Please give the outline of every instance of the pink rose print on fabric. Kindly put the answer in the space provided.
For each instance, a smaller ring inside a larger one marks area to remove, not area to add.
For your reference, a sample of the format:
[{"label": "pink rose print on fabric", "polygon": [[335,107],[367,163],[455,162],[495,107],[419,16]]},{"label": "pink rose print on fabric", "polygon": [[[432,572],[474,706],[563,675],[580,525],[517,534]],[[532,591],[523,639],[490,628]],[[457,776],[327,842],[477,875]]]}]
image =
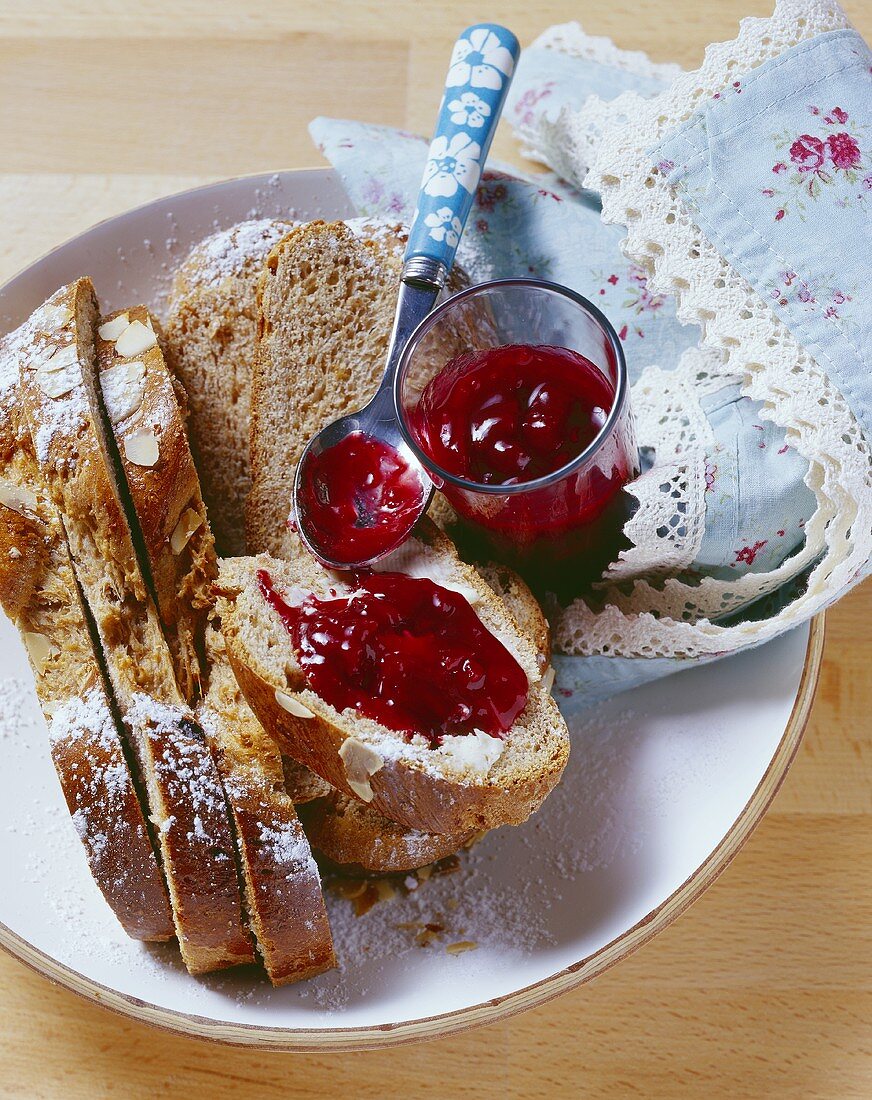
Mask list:
[{"label": "pink rose print on fabric", "polygon": [[779,222],[794,208],[801,220],[806,220],[806,199],[817,200],[827,188],[832,191],[835,204],[843,209],[856,201],[863,201],[867,176],[861,180],[860,173],[869,159],[868,151],[864,152],[863,142],[867,127],[855,121],[846,109],[839,105],[826,112],[816,105],[809,105],[809,111],[820,127],[817,133],[799,133],[786,131],[772,136],[773,145],[782,155],[771,167],[771,173],[784,180],[785,186],[768,185],[761,188],[762,195],[778,202],[772,219]]},{"label": "pink rose print on fabric", "polygon": [[830,158],[835,168],[847,170],[858,167],[861,161],[861,153],[857,141],[849,134],[845,132],[829,135],[826,143]]},{"label": "pink rose print on fabric", "polygon": [[735,561],[733,564],[743,563],[752,566],[758,553],[767,545],[768,540],[756,541],[753,545],[746,546],[737,551],[734,551]]},{"label": "pink rose print on fabric", "polygon": [[630,263],[624,272],[593,272],[600,285],[599,295],[607,300],[601,304],[607,313],[613,314],[617,328],[616,314],[620,312],[631,311],[638,320],[622,324],[618,331],[619,338],[624,341],[632,334],[642,340],[645,336],[642,319],[644,314],[657,312],[666,301],[665,296],[652,294],[647,286],[647,273],[638,265]]},{"label": "pink rose print on fabric", "polygon": [[833,271],[813,286],[794,271],[786,270],[779,273],[779,282],[770,289],[769,293],[772,300],[781,306],[787,306],[792,303],[799,303],[807,313],[823,312],[823,316],[829,319],[840,318],[839,307],[852,302],[854,298],[836,284],[836,275]]},{"label": "pink rose print on fabric", "polygon": [[819,138],[806,134],[800,136],[790,147],[790,157],[793,162],[798,165],[801,172],[815,171],[823,165],[825,158],[825,144]]},{"label": "pink rose print on fabric", "polygon": [[518,123],[527,126],[531,126],[535,123],[537,115],[536,108],[540,102],[550,96],[555,82],[549,81],[538,87],[530,87],[519,97],[514,106],[513,112]]}]

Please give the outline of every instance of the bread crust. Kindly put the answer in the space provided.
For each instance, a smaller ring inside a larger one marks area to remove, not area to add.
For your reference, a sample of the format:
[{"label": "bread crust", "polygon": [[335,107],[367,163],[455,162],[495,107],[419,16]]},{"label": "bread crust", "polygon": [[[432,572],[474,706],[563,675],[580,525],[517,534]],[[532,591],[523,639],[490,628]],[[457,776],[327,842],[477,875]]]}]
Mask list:
[{"label": "bread crust", "polygon": [[431,864],[456,852],[476,834],[470,833],[460,835],[427,833],[410,829],[389,820],[354,798],[350,798],[338,791],[334,791],[329,795],[300,805],[299,813],[312,846],[338,868],[377,874],[386,874],[410,871]]},{"label": "bread crust", "polygon": [[[110,703],[101,665],[88,627],[61,520],[44,489],[20,407],[17,362],[66,341],[55,326],[40,326],[34,318],[0,343],[0,361],[4,362],[3,376],[16,379],[0,393],[0,478],[27,502],[20,512],[12,494],[0,508],[0,602],[25,639],[41,636],[50,648],[47,659],[40,659],[32,646],[28,648],[37,694],[48,724],[52,761],[95,882],[127,934],[140,940],[165,941],[176,935],[168,895]],[[70,295],[62,291],[49,300],[52,307],[68,308]]]},{"label": "bread crust", "polygon": [[47,377],[44,362],[21,362],[21,392],[40,470],[62,515],[75,571],[98,632],[114,698],[148,795],[150,815],[155,824],[181,952],[189,971],[196,973],[252,960],[253,950],[242,920],[241,894],[235,867],[232,828],[217,770],[201,733],[179,692],[168,647],[135,552],[129,519],[122,504],[120,477],[103,418],[94,351],[99,306],[89,279],[79,279],[66,290],[73,315],[70,333],[73,350],[68,373],[59,383]]}]

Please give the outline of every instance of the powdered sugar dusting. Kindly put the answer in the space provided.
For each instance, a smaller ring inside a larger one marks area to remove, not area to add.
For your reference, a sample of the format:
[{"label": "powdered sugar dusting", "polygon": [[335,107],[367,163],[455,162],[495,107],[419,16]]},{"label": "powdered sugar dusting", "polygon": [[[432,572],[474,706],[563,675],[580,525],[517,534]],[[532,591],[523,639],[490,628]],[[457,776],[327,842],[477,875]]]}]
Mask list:
[{"label": "powdered sugar dusting", "polygon": [[[41,394],[39,421],[33,440],[38,462],[48,462],[52,443],[57,437],[75,436],[89,414],[87,399],[81,377],[81,367],[77,360],[77,339],[73,311],[66,303],[71,300],[71,287],[62,287],[21,326],[5,338],[0,348],[0,398],[8,400],[12,389],[25,372],[33,389]],[[70,353],[64,358],[68,365],[61,371],[52,370],[68,348]],[[67,383],[70,388],[65,392],[59,392]],[[62,376],[65,382],[57,383]]]},{"label": "powdered sugar dusting", "polygon": [[208,237],[194,248],[182,267],[182,277],[190,288],[218,287],[225,279],[240,275],[248,264],[257,261],[262,262],[270,250],[299,222],[268,219],[257,219],[242,222]]},{"label": "powdered sugar dusting", "polygon": [[399,223],[371,217],[357,217],[344,220],[343,224],[350,230],[357,239],[375,241],[399,250],[405,243],[408,238],[408,228]]}]

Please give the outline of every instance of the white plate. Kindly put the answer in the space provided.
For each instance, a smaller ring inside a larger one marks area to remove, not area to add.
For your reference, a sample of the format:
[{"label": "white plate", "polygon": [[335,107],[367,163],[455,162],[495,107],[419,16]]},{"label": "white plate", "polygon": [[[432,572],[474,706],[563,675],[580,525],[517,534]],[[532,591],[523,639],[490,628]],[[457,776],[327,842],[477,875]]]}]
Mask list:
[{"label": "white plate", "polygon": [[[642,688],[580,714],[562,699],[573,734],[572,758],[562,784],[528,825],[491,834],[462,859],[461,868],[355,918],[347,900],[328,898],[341,969],[307,983],[274,991],[255,968],[196,980],[187,975],[172,947],[149,947],[125,938],[92,882],[54,775],[26,661],[14,629],[0,616],[0,861],[8,887],[0,895],[0,943],[27,963],[84,995],[153,1024],[213,1038],[294,1050],[353,1049],[445,1033],[528,1007],[600,972],[666,925],[716,877],[758,821],[796,752],[813,694],[823,639],[822,619],[755,651]],[[332,170],[245,177],[173,196],[101,224],[32,265],[0,291],[0,329],[16,325],[61,283],[91,273],[106,309],[143,301],[161,311],[172,269],[189,246],[210,232],[257,213],[333,218],[353,214]],[[415,921],[443,924],[442,937],[424,949],[416,945],[413,931],[397,927]],[[446,944],[474,940],[477,949],[449,956]]]}]

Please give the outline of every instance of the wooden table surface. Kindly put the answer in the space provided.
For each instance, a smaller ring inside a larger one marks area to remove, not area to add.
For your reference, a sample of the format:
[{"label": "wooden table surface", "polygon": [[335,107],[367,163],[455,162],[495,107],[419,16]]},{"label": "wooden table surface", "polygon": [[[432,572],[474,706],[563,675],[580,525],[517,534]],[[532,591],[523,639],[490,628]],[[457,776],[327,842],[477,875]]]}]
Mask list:
[{"label": "wooden table surface", "polygon": [[[526,1097],[560,1095],[841,1098],[872,1095],[872,949],[872,737],[872,585],[866,584],[831,611],[819,693],[800,754],[766,819],[722,878],[686,915],[641,951],[593,983],[525,1015],[443,1041],[370,1053],[316,1056],[259,1054],[165,1034],[98,1009],[0,955],[0,1095],[95,1100],[105,1097],[260,1097],[337,1095],[392,1097]],[[307,136],[306,122],[319,112],[429,131],[451,41],[465,24],[488,17],[509,24],[525,44],[549,24],[581,17],[588,32],[612,36],[620,45],[694,67],[708,41],[732,38],[741,15],[768,13],[766,0],[639,0],[540,0],[409,2],[377,0],[262,0],[256,4],[199,0],[0,0],[0,196],[5,222],[0,247],[0,283],[51,246],[107,216],[187,186],[246,172],[321,163]],[[872,36],[872,9],[865,0],[848,0],[847,10],[868,39]],[[507,130],[496,138],[495,156],[517,159]]]}]

